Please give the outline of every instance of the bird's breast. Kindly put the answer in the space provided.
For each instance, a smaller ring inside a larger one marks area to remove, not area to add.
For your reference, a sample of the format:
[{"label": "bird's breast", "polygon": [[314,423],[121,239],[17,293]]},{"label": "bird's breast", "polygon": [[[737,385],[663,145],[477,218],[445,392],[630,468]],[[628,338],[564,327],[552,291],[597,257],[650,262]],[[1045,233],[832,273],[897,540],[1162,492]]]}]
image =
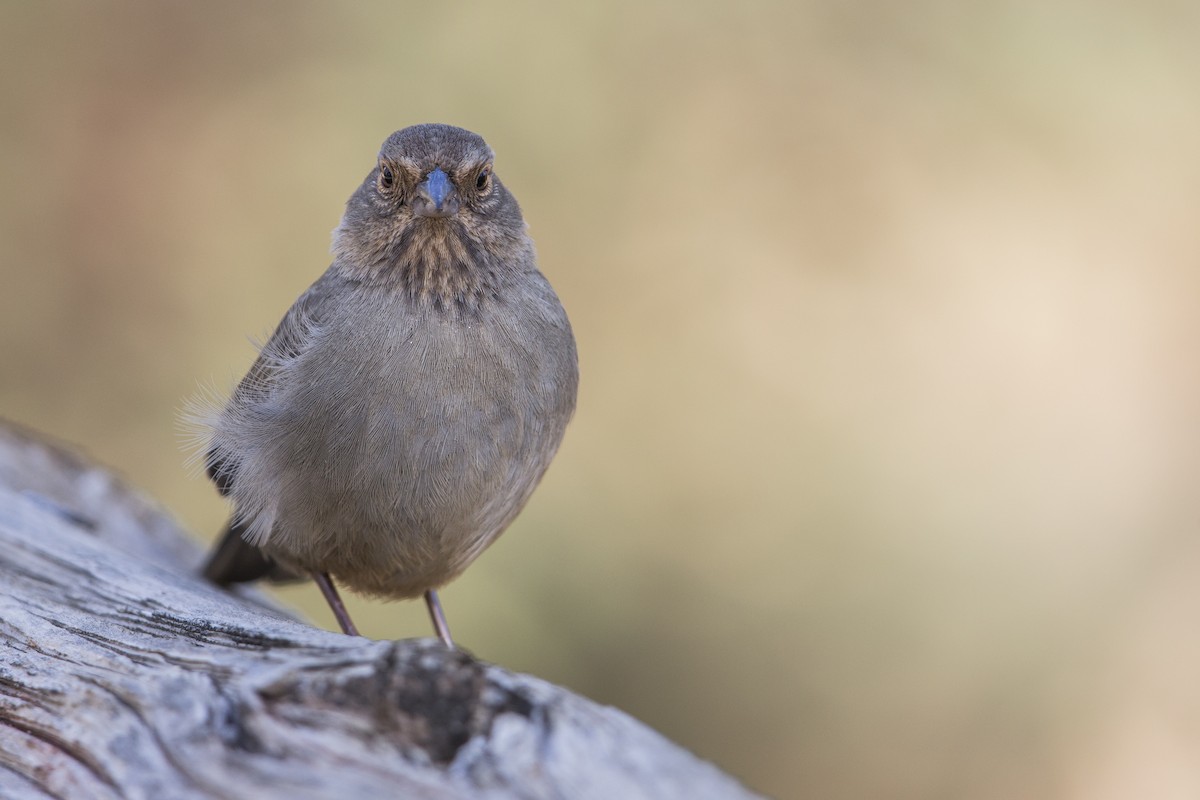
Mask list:
[{"label": "bird's breast", "polygon": [[262,448],[252,461],[271,476],[257,485],[272,487],[269,550],[301,564],[321,564],[361,591],[395,595],[444,582],[466,566],[515,516],[540,478],[558,446],[574,406],[577,380],[573,339],[558,304],[536,294],[497,304],[467,319],[386,297],[366,297],[320,320],[278,382],[270,413],[258,417],[270,427],[254,433]]}]

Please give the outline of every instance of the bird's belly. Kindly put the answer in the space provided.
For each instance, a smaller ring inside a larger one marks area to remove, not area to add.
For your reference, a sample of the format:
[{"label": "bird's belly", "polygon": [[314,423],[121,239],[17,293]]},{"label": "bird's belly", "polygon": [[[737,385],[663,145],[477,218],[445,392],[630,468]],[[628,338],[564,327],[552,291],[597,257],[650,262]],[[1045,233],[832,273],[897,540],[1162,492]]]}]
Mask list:
[{"label": "bird's belly", "polygon": [[288,433],[273,440],[288,443],[287,451],[269,459],[276,470],[277,501],[264,549],[289,562],[331,573],[349,587],[369,594],[397,597],[414,596],[454,578],[505,528],[527,500],[558,445],[563,430],[545,424],[547,399],[539,396],[537,375],[528,375],[484,351],[450,363],[436,358],[419,365],[423,372],[420,380],[395,379],[418,366],[403,358],[399,364],[383,360],[359,366],[340,378],[344,390],[328,403],[282,403],[279,407],[306,410],[275,422]]}]

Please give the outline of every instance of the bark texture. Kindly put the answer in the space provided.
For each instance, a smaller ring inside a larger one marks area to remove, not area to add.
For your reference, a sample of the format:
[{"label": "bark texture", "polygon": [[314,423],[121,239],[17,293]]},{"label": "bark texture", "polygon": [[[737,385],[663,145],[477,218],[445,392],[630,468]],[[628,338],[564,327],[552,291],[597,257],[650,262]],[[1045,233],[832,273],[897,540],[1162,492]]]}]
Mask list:
[{"label": "bark texture", "polygon": [[510,673],[429,640],[373,641],[326,632],[294,619],[251,590],[231,595],[197,578],[202,551],[167,515],[103,468],[16,426],[0,422],[0,798],[581,798],[753,798],[734,780],[614,708],[602,707],[534,677]]}]

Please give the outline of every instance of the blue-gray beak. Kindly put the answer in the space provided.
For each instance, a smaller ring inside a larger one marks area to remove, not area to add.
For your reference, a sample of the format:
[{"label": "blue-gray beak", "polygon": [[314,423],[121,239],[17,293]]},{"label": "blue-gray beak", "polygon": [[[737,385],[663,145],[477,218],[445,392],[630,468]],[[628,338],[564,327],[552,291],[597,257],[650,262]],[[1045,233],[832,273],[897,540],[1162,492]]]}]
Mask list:
[{"label": "blue-gray beak", "polygon": [[439,168],[435,168],[428,174],[423,182],[418,185],[413,205],[413,213],[418,216],[427,217],[446,217],[451,216],[457,212],[459,203],[453,185],[445,172]]}]

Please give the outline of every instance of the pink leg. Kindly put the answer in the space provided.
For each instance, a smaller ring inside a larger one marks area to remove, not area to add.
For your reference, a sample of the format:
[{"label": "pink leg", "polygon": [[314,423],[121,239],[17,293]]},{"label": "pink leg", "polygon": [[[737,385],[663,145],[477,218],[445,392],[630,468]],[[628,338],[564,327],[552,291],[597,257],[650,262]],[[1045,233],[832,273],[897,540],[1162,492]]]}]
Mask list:
[{"label": "pink leg", "polygon": [[436,634],[441,641],[450,648],[455,648],[436,590],[430,589],[425,592],[425,598]]},{"label": "pink leg", "polygon": [[329,574],[325,572],[314,572],[313,577],[333,612],[343,632],[347,635],[358,636],[359,634],[347,611]]}]

